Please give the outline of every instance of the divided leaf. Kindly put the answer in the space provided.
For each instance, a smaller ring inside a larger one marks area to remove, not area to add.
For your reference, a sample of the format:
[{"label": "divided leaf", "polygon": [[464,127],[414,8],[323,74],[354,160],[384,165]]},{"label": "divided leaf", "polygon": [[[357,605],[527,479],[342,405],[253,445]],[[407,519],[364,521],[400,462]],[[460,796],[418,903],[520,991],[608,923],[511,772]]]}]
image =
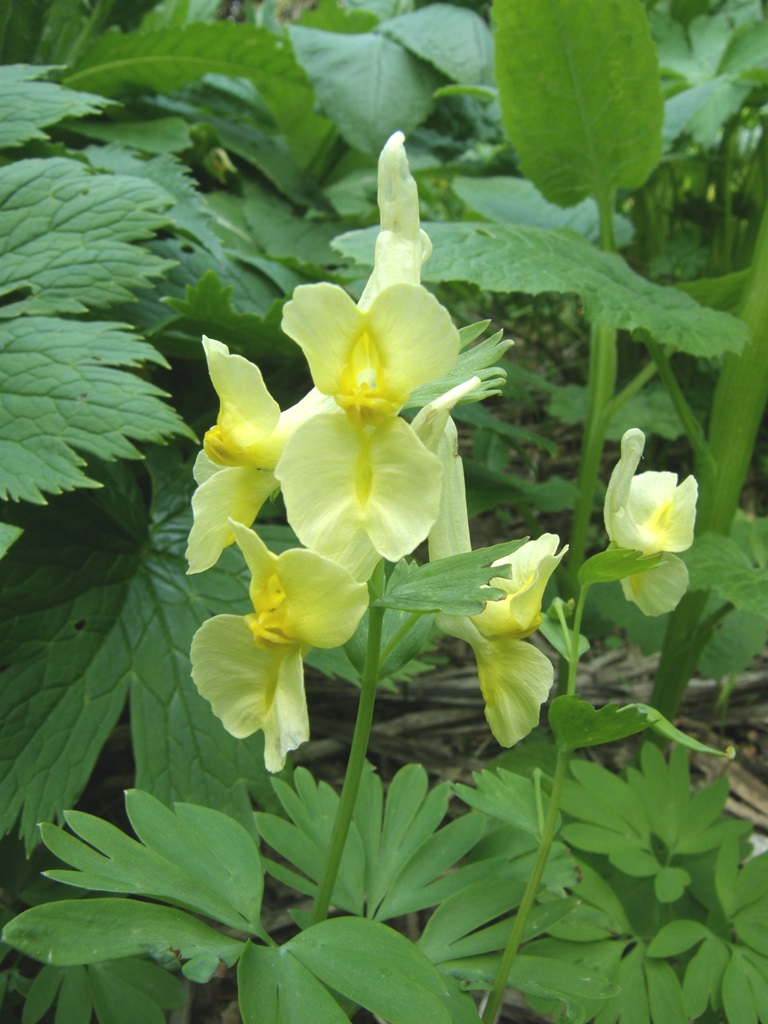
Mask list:
[{"label": "divided leaf", "polygon": [[45,140],[49,137],[42,129],[67,117],[80,117],[99,113],[110,101],[100,96],[66,89],[55,83],[38,80],[52,68],[20,64],[0,65],[0,149],[15,147],[31,139]]}]

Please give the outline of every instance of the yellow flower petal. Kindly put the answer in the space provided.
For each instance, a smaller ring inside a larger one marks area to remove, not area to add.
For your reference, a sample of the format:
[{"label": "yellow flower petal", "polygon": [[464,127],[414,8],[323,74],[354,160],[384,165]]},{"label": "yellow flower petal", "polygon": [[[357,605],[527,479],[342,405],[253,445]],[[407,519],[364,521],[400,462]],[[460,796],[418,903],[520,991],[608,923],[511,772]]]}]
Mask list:
[{"label": "yellow flower petal", "polygon": [[645,615],[656,616],[672,611],[677,605],[687,590],[689,578],[687,568],[681,559],[672,554],[664,553],[662,563],[652,570],[624,578],[621,582],[626,598],[636,604]]},{"label": "yellow flower petal", "polygon": [[258,367],[239,355],[230,354],[227,346],[215,340],[204,337],[203,343],[212,382],[221,402],[221,407],[216,426],[207,432],[205,440],[206,453],[213,461],[223,465],[252,465],[262,469],[272,469],[278,457],[260,447],[274,430],[279,420],[280,412],[278,404],[269,394]]},{"label": "yellow flower petal", "polygon": [[309,727],[303,683],[303,670],[300,646],[277,650],[264,650],[254,646],[252,634],[243,617],[222,615],[207,621],[194,636],[191,650],[193,679],[201,695],[210,702],[214,713],[233,736],[242,739],[260,730],[265,733],[265,765],[270,772],[278,771],[284,766],[286,754],[309,738]]},{"label": "yellow flower petal", "polygon": [[425,539],[439,512],[442,468],[437,457],[425,449],[406,422],[394,417],[374,428],[359,430],[343,415],[320,414],[293,434],[275,472],[283,488],[289,522],[304,545],[335,560],[345,549],[365,547],[361,534],[380,556],[396,562]]},{"label": "yellow flower petal", "polygon": [[452,419],[448,418],[438,444],[437,454],[443,466],[443,479],[439,515],[429,535],[429,555],[431,561],[471,551],[471,542],[469,530],[463,465],[458,448],[458,439],[456,427]]},{"label": "yellow flower petal", "polygon": [[325,395],[331,395],[357,425],[373,425],[397,413],[414,387],[444,375],[453,367],[459,353],[459,336],[448,313],[432,295],[420,286],[405,284],[395,285],[379,294],[367,312],[362,312],[338,286],[322,283],[298,287],[284,311],[282,330],[302,347],[316,386]]},{"label": "yellow flower petal", "polygon": [[186,556],[189,563],[189,573],[201,572],[213,566],[218,560],[224,548],[235,540],[229,524],[230,517],[249,527],[270,495],[279,485],[273,474],[251,467],[221,467],[213,463],[202,451],[196,463],[195,472],[199,485],[192,499],[194,522],[190,532]]},{"label": "yellow flower petal", "polygon": [[538,724],[541,704],[546,700],[554,680],[554,669],[549,659],[530,643],[507,637],[486,638],[480,632],[471,618],[440,615],[436,619],[438,627],[450,634],[464,640],[472,646],[477,662],[479,683],[486,705],[485,714],[493,735],[502,746],[511,746],[525,736]]},{"label": "yellow flower petal", "polygon": [[541,606],[546,585],[567,550],[566,546],[559,554],[555,554],[560,538],[553,534],[544,534],[536,540],[528,542],[509,555],[497,560],[493,565],[509,565],[511,569],[511,578],[497,577],[490,584],[505,591],[508,596],[502,600],[488,602],[483,612],[472,618],[480,633],[489,638],[502,637],[524,639],[537,629],[541,621]]}]

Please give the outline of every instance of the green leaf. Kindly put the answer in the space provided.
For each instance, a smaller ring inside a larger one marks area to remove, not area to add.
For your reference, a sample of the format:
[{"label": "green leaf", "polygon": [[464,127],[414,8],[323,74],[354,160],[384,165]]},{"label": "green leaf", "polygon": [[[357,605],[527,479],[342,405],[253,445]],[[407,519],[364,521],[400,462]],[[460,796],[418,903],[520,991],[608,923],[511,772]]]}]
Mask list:
[{"label": "green leaf", "polygon": [[83,117],[90,114],[97,114],[110,102],[102,97],[63,88],[58,84],[36,80],[41,78],[51,69],[44,66],[34,67],[30,65],[16,64],[0,66],[0,149],[16,147],[31,139],[45,140],[49,137],[42,129],[67,117]]},{"label": "green leaf", "polygon": [[312,113],[313,96],[311,88],[285,40],[258,26],[219,21],[211,24],[192,24],[182,28],[172,27],[152,32],[121,34],[113,30],[96,40],[87,52],[68,71],[63,83],[73,88],[88,89],[112,97],[128,93],[169,92],[211,73],[249,79],[257,86],[303,164],[309,163],[328,125]]},{"label": "green leaf", "polygon": [[473,10],[444,3],[434,3],[383,22],[378,31],[399,43],[418,57],[428,62],[454,82],[487,85],[494,85],[493,64],[493,38],[486,22]]},{"label": "green leaf", "polygon": [[615,741],[640,732],[652,725],[654,713],[643,705],[631,704],[620,707],[614,703],[595,710],[589,702],[575,695],[561,695],[552,702],[549,709],[549,721],[559,746],[566,751]]},{"label": "green leaf", "polygon": [[324,113],[333,120],[343,138],[352,146],[364,152],[377,155],[386,140],[397,130],[409,133],[426,118],[432,108],[432,93],[439,81],[434,72],[389,38],[373,33],[351,35],[298,26],[290,28],[290,38],[298,59],[312,82]]},{"label": "green leaf", "polygon": [[496,69],[503,120],[512,143],[519,154],[523,174],[537,185],[547,199],[567,207],[588,196],[609,199],[617,188],[639,188],[661,158],[661,131],[663,108],[655,49],[642,5],[621,0],[554,0],[542,5],[521,0],[505,0],[494,5],[496,25]]},{"label": "green leaf", "polygon": [[508,566],[491,566],[494,561],[513,552],[524,540],[509,542],[438,560],[412,569],[409,574],[400,576],[382,597],[372,602],[373,606],[425,613],[436,613],[441,611],[446,614],[462,616],[478,614],[488,601],[502,597],[504,592],[488,585],[491,579],[508,575]]},{"label": "green leaf", "polygon": [[[563,208],[547,201],[532,182],[520,177],[468,177],[456,176],[451,183],[451,188],[469,209],[467,219],[474,220],[473,213],[495,223],[544,228],[571,228],[595,244],[600,239],[599,212],[594,199],[588,198],[574,206]],[[617,244],[621,248],[631,242],[633,231],[631,223],[620,215],[614,215],[613,221]]]},{"label": "green leaf", "polygon": [[693,547],[683,556],[690,573],[690,590],[713,587],[721,597],[738,608],[766,617],[768,613],[768,565],[754,564],[734,539],[711,533],[705,533],[695,539]]},{"label": "green leaf", "polygon": [[166,1017],[165,1010],[177,1007],[186,1001],[186,995],[178,979],[156,964],[134,958],[89,965],[86,969],[90,985],[93,1007],[100,1024],[131,1024],[138,1019],[147,1024],[164,1024]]},{"label": "green leaf", "polygon": [[20,61],[35,60],[41,33],[51,0],[0,0],[0,61],[5,64]]},{"label": "green leaf", "polygon": [[[193,142],[191,127],[183,118],[176,116],[168,116],[133,121],[129,120],[88,122],[77,126],[77,131],[87,138],[99,140],[105,143],[115,143],[144,153],[157,154],[179,153],[192,148]],[[94,160],[94,165],[98,167],[98,162]]]},{"label": "green leaf", "polygon": [[685,1007],[681,985],[671,965],[657,960],[646,960],[644,965],[648,994],[651,1021],[662,1021],[666,1024],[689,1024],[688,1015]]},{"label": "green leaf", "polygon": [[683,989],[684,998],[689,1017],[697,1021],[703,1014],[709,1002],[714,1006],[721,1004],[720,994],[723,975],[729,960],[728,946],[714,935],[710,935],[704,941],[686,967]]},{"label": "green leaf", "polygon": [[698,753],[704,753],[719,757],[725,757],[732,759],[735,755],[734,748],[729,746],[724,752],[701,743],[675,727],[655,709],[642,704],[635,705],[645,710],[654,719],[649,727],[655,732],[668,740],[673,741],[682,747]]},{"label": "green leaf", "polygon": [[666,959],[680,955],[710,936],[711,932],[701,921],[681,919],[672,921],[662,926],[649,945],[647,951],[647,956]]},{"label": "green leaf", "polygon": [[149,237],[168,222],[163,212],[172,202],[168,193],[151,182],[130,177],[92,173],[79,161],[58,158],[21,160],[0,170],[0,295],[5,296],[0,315],[5,318],[23,314],[81,313],[132,298],[132,291],[163,272],[170,264],[129,243]]},{"label": "green leaf", "polygon": [[4,523],[0,523],[0,559],[6,554],[14,542],[22,535],[23,531],[21,528],[9,525]]},{"label": "green leaf", "polygon": [[146,362],[165,363],[155,350],[115,324],[92,321],[82,322],[44,317],[24,317],[7,324],[0,360],[0,498],[46,504],[43,492],[56,494],[78,487],[97,487],[101,485],[85,472],[82,453],[106,459],[141,457],[133,442],[160,441],[173,434],[190,434],[178,416],[163,400],[165,394],[137,374],[128,372]]},{"label": "green leaf", "polygon": [[348,1017],[328,991],[286,947],[270,948],[247,943],[238,966],[238,993],[240,1009],[244,1020],[268,1024],[295,1024],[300,1021],[311,1021],[315,1024],[346,1024]]},{"label": "green leaf", "polygon": [[671,903],[680,899],[691,882],[691,876],[684,868],[672,866],[664,866],[657,874],[654,880],[654,890],[657,900],[661,903]]},{"label": "green leaf", "polygon": [[626,577],[651,570],[662,562],[662,554],[646,556],[642,552],[618,548],[614,548],[598,553],[587,560],[580,568],[578,574],[578,581],[582,587],[596,583],[620,580]]},{"label": "green leaf", "polygon": [[499,393],[506,379],[506,371],[498,365],[514,342],[503,337],[504,332],[500,331],[470,348],[464,347],[452,371],[438,380],[425,385],[421,385],[412,391],[404,408],[420,408],[439,398],[449,390],[476,376],[483,382],[459,401],[457,409],[464,410],[468,403],[477,403],[488,397]]},{"label": "green leaf", "polygon": [[80,840],[50,824],[41,825],[43,841],[55,855],[78,871],[54,869],[47,875],[57,881],[92,890],[149,896],[207,916],[242,931],[261,933],[259,922],[263,876],[259,855],[252,837],[236,821],[217,811],[192,805],[179,805],[176,814],[147,793],[133,790],[126,793],[126,808],[132,825],[141,842],[130,839],[112,825],[90,815],[73,811],[65,812],[66,822]]},{"label": "green leaf", "polygon": [[750,965],[740,950],[732,947],[730,960],[723,976],[722,991],[723,1008],[729,1024],[759,1024],[764,1017],[761,1011],[766,1008],[765,979],[755,972],[750,970]]},{"label": "green leaf", "polygon": [[259,736],[239,741],[228,735],[191,683],[188,651],[194,632],[213,611],[246,611],[247,598],[239,561],[230,557],[202,576],[186,577],[183,553],[190,522],[191,472],[169,456],[153,452],[149,464],[157,472],[148,522],[142,492],[125,465],[105,468],[107,486],[92,499],[84,493],[58,498],[53,505],[57,529],[51,530],[51,510],[25,506],[23,534],[3,560],[3,585],[0,597],[0,659],[6,666],[0,698],[0,831],[10,830],[21,810],[21,831],[30,846],[37,841],[36,825],[74,804],[89,777],[102,746],[121,713],[129,687],[138,785],[166,802],[179,798],[216,807],[252,829],[251,788],[265,803],[271,799]]},{"label": "green leaf", "polygon": [[230,967],[239,956],[244,944],[216,931],[184,912],[155,904],[123,899],[85,899],[80,900],[62,900],[37,906],[12,919],[3,931],[3,939],[16,949],[36,959],[61,966],[97,963],[122,957],[147,954],[158,957],[162,950],[173,951],[182,960],[204,953],[214,953]]},{"label": "green leaf", "polygon": [[[421,272],[425,282],[469,281],[488,291],[540,294],[546,292],[576,293],[581,298],[587,320],[620,329],[649,331],[662,345],[694,355],[712,358],[726,351],[741,351],[747,336],[747,327],[736,318],[698,305],[692,298],[674,289],[654,284],[635,273],[618,255],[599,251],[571,231],[468,223],[424,224],[433,244],[433,253]],[[375,229],[341,235],[333,244],[346,256],[370,265],[376,233]]]},{"label": "green leaf", "polygon": [[425,1020],[435,1024],[449,1024],[450,1017],[443,1001],[446,991],[442,977],[420,950],[402,935],[382,924],[362,918],[343,917],[329,920],[313,926],[302,932],[285,946],[304,966],[331,988],[394,1024],[423,1024]]},{"label": "green leaf", "polygon": [[508,823],[538,839],[540,835],[541,823],[546,812],[548,798],[540,791],[538,804],[534,781],[498,767],[497,769],[473,773],[474,787],[454,783],[454,790],[461,800],[473,808],[499,820]]}]

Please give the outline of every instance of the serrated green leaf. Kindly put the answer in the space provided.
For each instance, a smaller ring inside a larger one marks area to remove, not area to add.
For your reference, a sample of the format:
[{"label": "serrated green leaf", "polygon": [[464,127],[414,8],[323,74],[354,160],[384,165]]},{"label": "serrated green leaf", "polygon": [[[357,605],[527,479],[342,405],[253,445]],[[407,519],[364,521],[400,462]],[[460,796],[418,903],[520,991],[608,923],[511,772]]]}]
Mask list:
[{"label": "serrated green leaf", "polygon": [[24,317],[6,324],[0,356],[0,498],[45,504],[44,492],[56,494],[79,487],[96,487],[100,485],[85,473],[83,453],[105,459],[141,457],[132,441],[157,442],[173,434],[190,434],[178,416],[163,400],[165,394],[137,374],[126,372],[146,362],[165,363],[156,351],[116,324],[91,321],[83,322],[44,317]]},{"label": "serrated green leaf", "polygon": [[410,573],[400,576],[383,596],[372,602],[372,606],[424,613],[436,613],[442,610],[445,614],[462,616],[478,614],[488,601],[503,597],[503,591],[487,585],[491,579],[508,575],[508,566],[492,566],[492,562],[513,552],[524,540],[505,543],[442,559],[412,569]]},{"label": "serrated green leaf", "polygon": [[242,955],[238,967],[238,993],[240,1010],[245,1020],[257,1021],[261,1024],[293,1024],[300,1021],[312,1021],[318,1024],[345,1024],[349,1019],[325,987],[285,947],[269,948],[248,943]]},{"label": "serrated green leaf", "polygon": [[48,135],[42,129],[67,117],[82,117],[92,114],[98,114],[111,101],[99,96],[70,90],[52,82],[38,81],[52,68],[19,64],[0,66],[0,148],[16,147],[31,139],[47,139]]},{"label": "serrated green leaf", "polygon": [[81,123],[77,125],[77,132],[89,139],[95,139],[105,143],[116,143],[122,146],[145,153],[156,154],[178,153],[192,148],[193,142],[190,123],[177,115],[138,120],[121,120],[112,122],[102,119],[96,122]]},{"label": "serrated green leaf", "polygon": [[[747,327],[736,318],[698,305],[687,294],[657,285],[634,273],[620,256],[596,250],[586,240],[569,231],[468,223],[436,224],[424,224],[433,244],[433,253],[421,272],[425,282],[469,281],[488,291],[540,294],[546,292],[577,293],[581,298],[587,320],[628,331],[645,330],[668,347],[697,356],[714,357],[726,351],[741,351],[747,337]],[[376,231],[368,229],[339,236],[333,244],[346,256],[370,266]]]},{"label": "serrated green leaf", "polygon": [[103,899],[63,900],[39,905],[14,918],[3,930],[3,939],[16,949],[36,959],[63,966],[96,963],[128,956],[142,955],[155,946],[177,950],[181,958],[188,959],[203,953],[214,953],[229,966],[239,957],[244,944],[218,932],[182,911],[134,900],[108,898]]},{"label": "serrated green leaf", "polygon": [[[333,120],[343,138],[354,148],[376,155],[396,129],[409,133],[426,118],[432,108],[432,94],[439,80],[433,71],[392,40],[374,33],[350,35],[293,25],[290,31],[290,38],[298,59],[312,82],[324,113]],[[397,104],[391,101],[396,94]]]},{"label": "serrated green leaf", "polygon": [[768,613],[768,567],[753,564],[735,540],[712,533],[706,533],[695,539],[693,547],[686,552],[684,558],[690,574],[690,589],[714,588],[721,597],[738,608],[766,617]]},{"label": "serrated green leaf", "polygon": [[361,918],[343,917],[328,920],[306,929],[284,946],[309,970],[330,987],[394,1024],[422,1024],[427,1020],[436,1024],[449,1024],[450,1016],[443,1002],[446,991],[440,974],[419,949],[401,934],[380,923]]},{"label": "serrated green leaf", "polygon": [[0,295],[6,296],[0,316],[35,315],[66,312],[78,314],[132,298],[132,289],[147,285],[149,279],[158,276],[171,265],[130,242],[147,238],[168,222],[163,212],[172,202],[171,196],[152,182],[126,176],[92,173],[79,161],[56,157],[48,159],[28,159],[0,168]]},{"label": "serrated green leaf", "polygon": [[617,188],[636,188],[642,185],[661,157],[661,129],[663,109],[655,51],[643,6],[621,0],[554,0],[546,4],[532,4],[522,0],[505,0],[494,5],[496,28],[496,68],[502,114],[507,132],[520,157],[522,171],[549,200],[568,207],[588,196],[608,199]]},{"label": "serrated green leaf", "polygon": [[252,828],[251,788],[269,805],[270,798],[260,738],[239,741],[229,736],[191,684],[188,650],[194,632],[213,611],[241,610],[245,592],[237,558],[199,577],[186,577],[183,553],[190,522],[188,468],[179,484],[180,467],[171,456],[156,460],[158,472],[149,524],[141,492],[125,466],[112,467],[96,500],[82,493],[55,499],[56,530],[51,529],[50,510],[26,506],[23,519],[25,532],[3,560],[3,586],[0,598],[0,658],[6,666],[0,698],[0,829],[8,831],[21,811],[21,831],[30,846],[36,842],[36,823],[53,817],[75,802],[89,777],[100,750],[121,712],[129,686],[138,785],[166,802],[178,798],[217,807]]},{"label": "serrated green leaf", "polygon": [[15,541],[20,537],[23,532],[21,528],[9,525],[4,523],[0,523],[0,559],[5,555]]},{"label": "serrated green leaf", "polygon": [[467,403],[477,403],[490,396],[499,393],[506,379],[506,371],[499,365],[508,349],[512,346],[513,342],[503,337],[504,332],[500,331],[471,348],[464,348],[451,372],[438,380],[429,384],[419,386],[412,391],[404,408],[419,408],[439,398],[448,391],[475,376],[479,377],[482,383],[458,402],[458,408],[465,408]]},{"label": "serrated green leaf", "polygon": [[144,33],[121,34],[112,30],[97,40],[65,75],[65,84],[73,88],[88,89],[112,97],[131,92],[170,92],[209,73],[249,79],[258,87],[303,164],[309,163],[327,128],[327,123],[312,113],[313,93],[305,75],[296,62],[286,40],[258,26],[219,21],[211,24],[196,24]]},{"label": "serrated green leaf", "polygon": [[414,11],[399,15],[381,23],[379,32],[393,39],[420,58],[430,63],[447,77],[456,82],[483,85],[493,85],[493,38],[486,22],[473,10],[444,3],[434,3]]}]

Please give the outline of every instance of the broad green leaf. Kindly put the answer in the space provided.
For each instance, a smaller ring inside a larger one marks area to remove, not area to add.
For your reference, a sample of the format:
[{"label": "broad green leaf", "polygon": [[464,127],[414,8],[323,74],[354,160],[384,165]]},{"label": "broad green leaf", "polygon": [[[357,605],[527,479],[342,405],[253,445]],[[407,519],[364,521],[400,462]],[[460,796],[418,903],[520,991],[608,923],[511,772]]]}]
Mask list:
[{"label": "broad green leaf", "polygon": [[657,957],[665,959],[676,956],[687,951],[711,935],[710,930],[700,921],[685,919],[671,921],[664,925],[655,936],[649,945],[647,951],[648,957]]},{"label": "broad green leaf", "polygon": [[651,1021],[662,1021],[666,1024],[689,1024],[688,1017],[684,1003],[682,988],[673,968],[670,964],[659,960],[646,960],[644,967],[645,971]]},{"label": "broad green leaf", "polygon": [[651,570],[661,563],[662,555],[645,556],[642,552],[616,548],[612,548],[597,554],[588,559],[580,568],[578,574],[578,580],[581,586],[591,585],[595,583],[608,582],[622,579],[629,576]]},{"label": "broad green leaf", "polygon": [[5,339],[0,355],[0,498],[46,504],[44,493],[56,494],[79,487],[100,487],[99,483],[85,472],[85,455],[108,459],[141,457],[133,442],[158,442],[171,435],[189,432],[175,412],[163,400],[165,393],[131,370],[145,362],[164,363],[163,359],[152,347],[134,337],[118,324],[91,321],[83,322],[46,317],[20,317],[4,326]]},{"label": "broad green leaf", "polygon": [[376,33],[347,35],[294,25],[290,31],[290,38],[298,59],[312,82],[323,112],[333,120],[343,138],[352,146],[364,152],[376,155],[396,129],[409,133],[426,118],[432,108],[432,93],[439,80],[433,71],[392,40]]},{"label": "broad green leaf", "polygon": [[486,85],[494,85],[493,64],[493,38],[487,24],[481,16],[468,8],[437,2],[382,22],[379,31],[432,65],[454,82]]},{"label": "broad green leaf", "polygon": [[681,898],[687,888],[691,883],[691,876],[684,868],[673,866],[665,866],[657,873],[654,879],[654,890],[657,900],[662,904],[674,902]]},{"label": "broad green leaf", "polygon": [[89,114],[98,114],[109,101],[99,96],[66,89],[57,84],[39,80],[51,69],[44,66],[34,67],[30,65],[15,64],[0,66],[0,149],[16,147],[31,139],[47,139],[48,135],[42,129],[67,117],[83,117]]},{"label": "broad green leaf", "polygon": [[143,17],[139,31],[148,32],[165,28],[182,28],[191,23],[213,21],[220,5],[216,0],[162,0]]},{"label": "broad green leaf", "polygon": [[190,523],[189,494],[191,487],[171,456],[150,460],[157,473],[149,523],[141,492],[126,466],[110,467],[98,496],[75,495],[59,497],[49,510],[26,506],[23,517],[24,533],[3,560],[3,585],[0,597],[0,658],[6,666],[0,698],[0,830],[8,831],[21,811],[21,831],[30,845],[36,841],[36,823],[54,817],[77,800],[131,690],[132,726],[138,785],[168,803],[175,798],[205,804],[231,814],[249,829],[253,826],[249,788],[259,793],[262,803],[270,801],[260,737],[237,741],[228,735],[191,683],[188,651],[194,631],[214,612],[246,610],[247,596],[238,560],[230,558],[203,576],[187,577],[183,552]]},{"label": "broad green leaf", "polygon": [[[76,126],[78,131],[87,138],[100,140],[105,143],[115,143],[145,153],[158,154],[177,153],[192,148],[193,142],[190,125],[182,117],[168,116],[134,121],[124,121],[110,122],[103,119],[97,122],[90,122]],[[83,95],[77,92],[72,95]]]},{"label": "broad green leaf", "polygon": [[[701,306],[680,291],[655,284],[635,273],[618,255],[598,251],[584,239],[569,231],[470,223],[424,224],[433,244],[433,252],[421,273],[425,282],[469,281],[488,291],[540,294],[546,292],[576,293],[581,298],[587,320],[628,331],[646,331],[671,348],[697,356],[714,357],[726,351],[741,351],[747,336],[747,327],[734,317]],[[371,266],[376,230],[368,229],[339,236],[333,243],[344,255]]]},{"label": "broad green leaf", "polygon": [[[649,384],[630,398],[613,414],[605,432],[606,439],[620,441],[625,432],[633,427],[641,429],[648,434],[673,440],[681,436],[684,431],[678,414],[666,388]],[[585,385],[567,384],[557,388],[547,402],[547,414],[561,422],[569,424],[583,423],[587,420],[588,390]]]},{"label": "broad green leaf", "polygon": [[523,174],[535,183],[547,199],[567,207],[589,196],[608,201],[617,188],[640,188],[660,158],[663,109],[655,50],[643,5],[625,0],[551,0],[545,4],[516,0],[502,0],[493,5],[496,24],[496,70],[504,125],[519,156]]},{"label": "broad green leaf", "polygon": [[249,79],[257,86],[303,164],[309,163],[328,126],[312,112],[313,97],[311,88],[285,40],[258,26],[219,21],[211,24],[192,24],[182,28],[173,27],[146,33],[121,34],[113,30],[99,38],[65,75],[64,84],[77,89],[88,89],[112,98],[127,93],[168,92],[213,73]]},{"label": "broad green leaf", "polygon": [[348,1020],[347,1015],[328,991],[286,947],[272,948],[247,943],[238,965],[238,991],[239,1005],[244,1020],[264,1024],[297,1024],[301,1021],[311,1021],[315,1024],[345,1024]]},{"label": "broad green leaf", "polygon": [[172,951],[177,959],[188,959],[203,953],[213,953],[230,966],[237,960],[243,947],[242,943],[218,932],[182,911],[159,905],[124,899],[99,899],[63,900],[39,905],[14,918],[3,930],[3,939],[16,949],[36,959],[61,966],[98,963],[123,957],[148,954],[159,959],[163,951]]},{"label": "broad green leaf", "polygon": [[442,559],[412,569],[411,573],[401,575],[382,597],[372,602],[373,606],[425,613],[441,611],[451,615],[471,615],[480,613],[486,602],[503,596],[503,591],[487,585],[491,579],[508,575],[508,566],[492,566],[493,561],[513,552],[524,540],[505,543]]},{"label": "broad green leaf", "polygon": [[46,15],[50,4],[50,0],[0,0],[0,60],[5,64],[21,61],[31,61],[35,58]]},{"label": "broad green leaf", "polygon": [[763,616],[768,616],[768,566],[753,563],[735,540],[712,533],[705,533],[694,541],[693,547],[686,552],[684,558],[690,574],[690,589],[713,588],[723,599],[732,603],[735,607]]},{"label": "broad green leaf", "polygon": [[[546,200],[532,182],[520,177],[457,177],[452,179],[451,188],[467,206],[470,213],[476,213],[493,222],[543,228],[570,228],[594,243],[599,241],[600,233],[598,208],[594,200],[590,197],[575,205],[565,209]],[[618,247],[628,245],[632,238],[633,230],[631,223],[621,215],[614,215],[614,231]]]},{"label": "broad green leaf", "polygon": [[342,917],[328,920],[307,929],[291,940],[285,946],[305,967],[331,988],[394,1024],[421,1024],[425,1021],[436,1024],[449,1024],[450,1017],[443,1001],[446,990],[441,976],[421,951],[402,935],[382,924],[362,918]]},{"label": "broad green leaf", "polygon": [[549,709],[549,722],[559,746],[568,751],[615,741],[646,730],[654,720],[645,705],[631,704],[620,707],[615,704],[608,704],[597,710],[589,702],[575,695],[561,695],[552,702]]},{"label": "broad green leaf", "polygon": [[77,811],[65,812],[66,822],[79,839],[50,824],[41,825],[43,841],[60,860],[78,870],[53,869],[48,876],[60,882],[92,890],[149,896],[197,912],[242,931],[260,933],[259,919],[264,875],[253,838],[237,822],[218,811],[184,804],[176,814],[148,794],[133,790],[126,794],[127,813],[140,842],[134,841],[106,821]]},{"label": "broad green leaf", "polygon": [[704,940],[700,947],[686,967],[683,988],[684,999],[689,1016],[696,1021],[703,1015],[709,1002],[716,1006],[719,1002],[723,975],[729,960],[728,945],[712,934]]},{"label": "broad green leaf", "polygon": [[163,212],[173,202],[170,195],[150,181],[124,176],[92,173],[79,161],[58,158],[22,160],[0,169],[0,295],[6,296],[0,314],[4,319],[22,314],[82,313],[132,298],[132,289],[147,285],[150,278],[158,276],[171,265],[130,242],[147,238],[169,221]]}]

